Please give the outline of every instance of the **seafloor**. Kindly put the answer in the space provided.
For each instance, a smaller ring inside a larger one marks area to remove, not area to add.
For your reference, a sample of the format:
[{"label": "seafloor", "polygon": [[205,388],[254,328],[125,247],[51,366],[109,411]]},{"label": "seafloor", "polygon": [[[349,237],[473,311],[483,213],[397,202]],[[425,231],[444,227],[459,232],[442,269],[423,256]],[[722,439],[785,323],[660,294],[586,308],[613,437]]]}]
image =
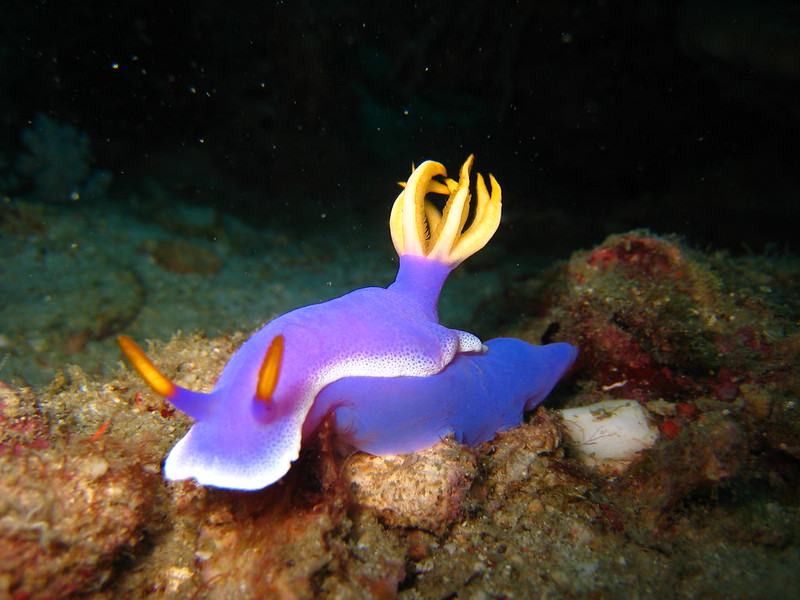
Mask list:
[{"label": "seafloor", "polygon": [[[149,1],[3,2],[0,18],[0,600],[352,598],[448,599],[747,599],[800,597],[800,300],[798,296],[800,20],[797,0],[417,2],[398,0],[154,3]],[[387,225],[390,207],[413,161],[440,159],[452,175],[470,152],[476,155],[475,171],[494,174],[504,189],[501,226],[489,244],[450,275],[439,306],[442,323],[481,337],[513,336],[535,343],[571,342],[579,358],[545,402],[515,428],[474,449],[447,439],[423,453],[385,458],[343,453],[328,420],[283,479],[259,493],[231,492],[163,479],[163,460],[192,423],[150,389],[123,359],[114,338],[130,335],[172,381],[195,390],[209,391],[232,353],[257,329],[280,314],[366,286],[387,286],[397,267]]]},{"label": "seafloor", "polygon": [[[1,211],[0,332],[0,598],[18,600],[56,598],[768,598],[800,589],[800,526],[797,485],[800,474],[800,304],[796,294],[800,260],[786,255],[733,257],[691,249],[681,242],[642,230],[611,236],[599,245],[513,277],[517,267],[501,250],[467,263],[449,280],[442,302],[442,322],[487,336],[512,335],[531,341],[570,341],[581,349],[578,363],[544,405],[528,416],[527,423],[475,449],[447,440],[417,455],[382,459],[360,454],[340,456],[326,427],[281,482],[257,493],[207,489],[190,482],[168,483],[160,475],[162,460],[191,423],[124,366],[113,339],[122,332],[148,345],[153,361],[178,384],[207,392],[232,352],[262,323],[295,307],[325,300],[362,286],[390,284],[396,264],[387,235],[348,236],[343,220],[299,233],[290,229],[264,230],[215,211],[132,198],[115,212],[99,211],[89,203],[58,207],[8,198]],[[633,462],[606,470],[587,466],[564,432],[558,408],[589,405],[605,399],[632,399],[644,406],[660,439]]]}]

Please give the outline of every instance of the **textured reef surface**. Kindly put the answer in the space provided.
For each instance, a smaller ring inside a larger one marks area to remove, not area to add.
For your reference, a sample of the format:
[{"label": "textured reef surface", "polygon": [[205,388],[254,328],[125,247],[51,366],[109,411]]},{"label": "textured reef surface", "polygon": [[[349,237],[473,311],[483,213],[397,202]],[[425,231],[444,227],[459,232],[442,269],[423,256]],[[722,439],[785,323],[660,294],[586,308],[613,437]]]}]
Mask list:
[{"label": "textured reef surface", "polygon": [[[424,453],[386,458],[340,454],[326,427],[280,484],[250,494],[205,488],[192,482],[166,483],[160,475],[162,459],[191,423],[124,367],[106,375],[89,375],[79,367],[64,368],[51,383],[37,389],[8,382],[0,386],[0,598],[258,598],[635,597],[639,589],[656,598],[722,597],[763,598],[797,586],[800,539],[797,486],[800,475],[800,372],[800,305],[795,294],[800,262],[785,256],[732,257],[695,251],[678,241],[639,230],[615,236],[554,266],[542,277],[514,281],[485,304],[514,318],[498,333],[535,341],[569,341],[581,349],[579,362],[547,403],[529,415],[526,423],[472,450],[447,439]],[[634,399],[658,430],[658,440],[631,463],[611,472],[586,466],[565,429],[559,409],[591,405],[609,399]],[[247,334],[214,336],[178,334],[149,348],[155,362],[177,384],[208,392],[223,365]]]}]

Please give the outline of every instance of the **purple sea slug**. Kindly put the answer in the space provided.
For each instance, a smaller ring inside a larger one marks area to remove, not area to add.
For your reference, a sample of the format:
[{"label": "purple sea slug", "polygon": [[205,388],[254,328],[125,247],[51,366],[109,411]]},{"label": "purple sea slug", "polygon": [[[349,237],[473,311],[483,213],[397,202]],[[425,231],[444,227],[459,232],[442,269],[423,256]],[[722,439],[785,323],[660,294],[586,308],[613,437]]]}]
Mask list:
[{"label": "purple sea slug", "polygon": [[[450,271],[489,242],[500,222],[502,190],[490,174],[491,195],[481,174],[477,175],[475,208],[471,223],[465,230],[470,201],[471,155],[461,168],[458,181],[446,177],[444,165],[428,160],[414,170],[392,208],[390,223],[393,242],[400,258],[396,281],[387,288],[363,288],[327,302],[296,309],[266,324],[230,358],[211,394],[194,392],[169,382],[130,338],[122,336],[118,339],[123,352],[149,385],[196,422],[168,455],[163,469],[169,480],[192,478],[205,485],[242,490],[259,490],[279,480],[297,458],[302,440],[313,433],[330,413],[334,413],[336,434],[354,447],[379,456],[425,450],[449,434],[465,444],[476,445],[522,422],[524,412],[540,403],[574,361],[578,350],[566,343],[537,346],[515,339],[495,339],[484,344],[474,335],[439,325],[437,307],[439,294]],[[448,196],[442,213],[425,197],[430,193]]]}]

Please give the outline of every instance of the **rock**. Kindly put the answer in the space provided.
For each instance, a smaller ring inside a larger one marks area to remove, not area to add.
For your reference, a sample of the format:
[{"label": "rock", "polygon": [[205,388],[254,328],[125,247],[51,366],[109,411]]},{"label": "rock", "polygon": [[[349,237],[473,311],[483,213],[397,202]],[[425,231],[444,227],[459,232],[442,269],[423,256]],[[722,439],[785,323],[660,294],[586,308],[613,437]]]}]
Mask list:
[{"label": "rock", "polygon": [[571,446],[584,465],[595,467],[602,473],[617,474],[624,472],[642,451],[652,447],[658,438],[658,429],[650,422],[646,411],[638,402],[629,400],[608,400],[590,405],[560,411],[563,424],[571,442]]},{"label": "rock", "polygon": [[475,457],[467,448],[445,440],[428,450],[409,455],[377,457],[362,453],[358,453],[349,458],[345,466],[345,477],[351,482],[357,503],[375,509],[384,525],[395,527],[412,527],[440,533],[459,517],[463,503],[477,471]]}]

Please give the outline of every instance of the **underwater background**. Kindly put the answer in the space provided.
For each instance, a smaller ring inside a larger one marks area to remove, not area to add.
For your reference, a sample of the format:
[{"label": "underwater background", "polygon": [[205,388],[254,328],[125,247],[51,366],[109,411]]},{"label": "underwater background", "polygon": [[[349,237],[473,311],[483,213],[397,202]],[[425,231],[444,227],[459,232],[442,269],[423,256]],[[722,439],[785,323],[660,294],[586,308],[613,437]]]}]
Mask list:
[{"label": "underwater background", "polygon": [[[0,310],[0,599],[75,597],[677,598],[764,598],[784,595],[800,584],[800,401],[797,231],[800,224],[800,7],[790,0],[405,2],[59,2],[5,1],[0,22]],[[248,496],[161,481],[159,463],[189,422],[123,368],[116,335],[153,341],[153,357],[190,387],[211,386],[225,359],[248,335],[277,315],[366,286],[391,284],[398,264],[387,229],[390,206],[414,166],[429,158],[444,163],[451,174],[474,152],[477,172],[492,173],[503,187],[503,220],[493,241],[452,275],[440,303],[441,322],[487,339],[507,334],[533,342],[570,341],[581,349],[576,370],[550,402],[529,419],[530,437],[514,432],[473,454],[447,448],[434,478],[420,483],[420,470],[406,474],[423,507],[353,493],[373,465],[331,456],[323,440],[284,487]],[[581,465],[559,428],[557,410],[612,398],[641,402],[661,439],[632,469],[609,476]],[[413,515],[445,506],[423,523]]]}]

